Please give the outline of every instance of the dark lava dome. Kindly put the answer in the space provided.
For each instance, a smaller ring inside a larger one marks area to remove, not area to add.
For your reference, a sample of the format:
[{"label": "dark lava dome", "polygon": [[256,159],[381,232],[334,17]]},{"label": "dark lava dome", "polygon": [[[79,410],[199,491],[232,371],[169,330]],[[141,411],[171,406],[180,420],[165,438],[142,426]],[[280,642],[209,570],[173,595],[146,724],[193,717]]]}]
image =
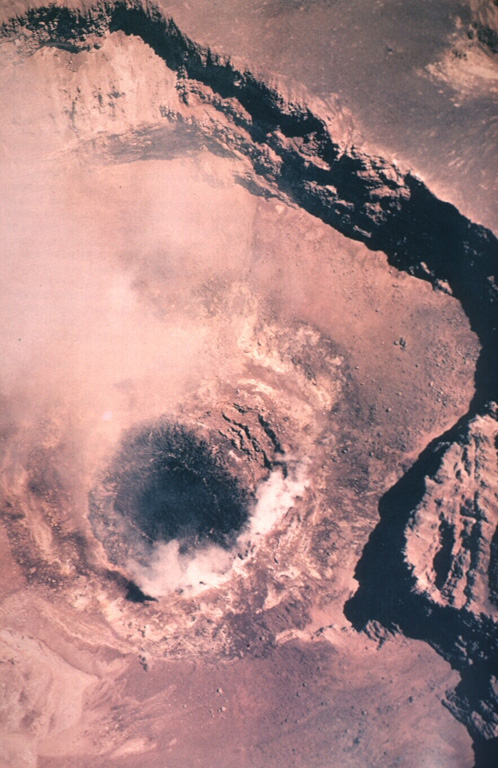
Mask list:
[{"label": "dark lava dome", "polygon": [[231,546],[247,520],[249,513],[250,494],[223,464],[223,457],[218,446],[211,445],[186,427],[160,420],[152,425],[148,423],[130,431],[125,437],[101,484],[92,492],[90,501],[92,526],[113,561],[119,562],[121,548],[116,538],[120,530],[127,544],[136,541],[138,560],[156,542],[179,540],[184,551],[210,541],[226,548]]}]

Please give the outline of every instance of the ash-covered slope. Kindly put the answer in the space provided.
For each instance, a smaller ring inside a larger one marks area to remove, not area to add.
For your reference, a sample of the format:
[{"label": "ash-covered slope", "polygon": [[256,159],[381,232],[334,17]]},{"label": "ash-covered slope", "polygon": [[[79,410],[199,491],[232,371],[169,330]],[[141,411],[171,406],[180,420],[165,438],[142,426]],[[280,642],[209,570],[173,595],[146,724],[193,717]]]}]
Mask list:
[{"label": "ash-covered slope", "polygon": [[[260,194],[282,194],[348,237],[364,242],[371,249],[385,251],[391,263],[417,277],[434,282],[447,282],[468,316],[486,350],[496,342],[497,327],[496,308],[498,290],[495,281],[498,247],[496,239],[487,229],[471,223],[451,205],[436,199],[421,181],[376,157],[367,156],[347,142],[352,137],[342,114],[323,116],[303,104],[288,99],[249,72],[238,71],[230,62],[186,38],[171,19],[164,18],[155,6],[138,0],[99,3],[84,12],[55,6],[37,8],[2,26],[2,37],[18,40],[20,53],[28,54],[44,46],[52,46],[75,52],[98,49],[104,35],[119,31],[142,38],[177,76],[177,87],[181,102],[210,105],[216,116],[208,120],[188,119],[181,110],[162,109],[164,119],[175,124],[187,122],[188,128],[248,159]],[[478,371],[477,399],[481,404],[494,395],[498,382],[498,362],[484,351]],[[333,135],[339,127],[341,136]]]},{"label": "ash-covered slope", "polygon": [[[89,58],[97,56],[115,33],[143,40],[166,65],[165,76],[174,93],[158,88],[158,115],[151,109],[144,115],[138,98],[136,122],[117,121],[117,131],[95,133],[95,117],[105,111],[100,90],[78,84],[63,116],[81,153],[96,151],[108,163],[166,157],[188,150],[189,142],[207,147],[214,154],[238,161],[238,182],[256,195],[298,206],[353,240],[386,253],[391,264],[459,299],[482,345],[471,412],[455,429],[433,442],[410,471],[381,501],[381,519],[357,570],[361,590],[348,611],[358,627],[373,619],[402,628],[407,635],[429,641],[463,673],[462,686],[451,706],[470,727],[479,744],[496,736],[488,685],[493,684],[492,652],[496,645],[493,599],[477,593],[478,584],[495,572],[493,548],[487,550],[495,520],[483,507],[491,501],[491,418],[487,402],[495,396],[498,378],[495,352],[497,340],[496,237],[467,220],[454,207],[437,199],[418,178],[355,148],[351,119],[337,107],[283,96],[278,90],[186,38],[172,20],[164,18],[153,5],[133,2],[100,3],[82,12],[54,6],[38,8],[2,26],[4,40],[18,42],[14,60],[54,50]],[[327,571],[332,527],[324,491],[320,497],[290,517],[293,530],[281,532],[280,549],[270,542],[250,580],[238,577],[235,607],[199,609],[202,632],[189,624],[182,637],[175,627],[194,608],[174,605],[170,636],[162,637],[164,618],[159,612],[151,623],[151,653],[183,653],[183,644],[202,642],[232,654],[249,651],[263,656],[289,624],[302,631],[310,618],[308,543],[303,540],[303,567],[286,573],[287,595],[271,594],[267,572],[272,553],[276,564],[295,561],[303,518],[311,531],[316,519],[322,527],[312,544],[317,551],[320,537],[328,542],[313,559],[315,588]],[[303,334],[302,349],[294,345],[295,326],[269,341],[265,354],[274,367],[264,383],[299,369],[301,376],[295,401],[282,391],[268,399],[276,422],[292,424],[291,416],[308,405],[320,414],[320,429],[312,418],[291,429],[293,451],[304,434],[310,446],[321,441],[314,466],[325,466],[332,453],[325,441],[323,411],[333,412],[334,403],[327,403],[327,392],[335,378],[332,348]],[[350,430],[350,442],[341,449],[350,456],[350,481],[358,491],[353,505],[361,506],[362,493],[368,492],[366,473],[355,453],[368,430],[366,418],[343,416],[342,433]],[[230,405],[231,420],[199,410],[199,418],[239,435],[238,454],[244,454],[244,440],[256,407],[262,413],[263,396],[254,397],[239,423],[241,402],[234,395]],[[30,485],[32,509],[45,506],[60,528],[64,523],[56,492],[42,485]],[[29,541],[28,524],[11,508],[7,512],[14,549]],[[68,562],[80,555],[82,572],[89,579],[93,565],[85,562],[84,547],[74,534],[66,538],[64,553]],[[43,573],[43,560],[21,563],[27,572]],[[51,571],[46,570],[47,584],[60,578],[56,559]],[[444,488],[441,497],[423,480],[427,475]],[[251,338],[254,369],[263,354]],[[329,494],[333,482],[319,472],[316,477]],[[284,336],[291,340],[280,356],[274,352]],[[312,403],[324,358],[324,375],[316,397],[319,404]],[[109,90],[109,103],[118,104],[122,93]],[[342,395],[352,403],[351,393],[344,385]],[[49,467],[61,460],[54,450]],[[465,523],[467,513],[476,517],[474,524]],[[59,496],[70,498],[70,492],[61,487]]]}]

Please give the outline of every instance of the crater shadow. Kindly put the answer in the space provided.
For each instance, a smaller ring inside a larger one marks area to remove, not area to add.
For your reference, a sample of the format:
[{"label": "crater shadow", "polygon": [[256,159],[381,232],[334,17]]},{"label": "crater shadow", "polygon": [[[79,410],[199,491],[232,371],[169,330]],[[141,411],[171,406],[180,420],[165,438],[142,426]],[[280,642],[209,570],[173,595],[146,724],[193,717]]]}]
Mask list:
[{"label": "crater shadow", "polygon": [[143,424],[129,432],[125,437],[100,486],[90,497],[90,519],[95,532],[115,563],[123,558],[116,557],[118,535],[127,540],[121,542],[120,552],[124,545],[133,548],[133,541],[141,541],[140,549],[149,549],[157,542],[179,541],[181,554],[211,542],[227,549],[232,546],[249,517],[252,495],[225,465],[223,452],[218,444],[211,444],[184,426],[161,419],[155,422]]}]

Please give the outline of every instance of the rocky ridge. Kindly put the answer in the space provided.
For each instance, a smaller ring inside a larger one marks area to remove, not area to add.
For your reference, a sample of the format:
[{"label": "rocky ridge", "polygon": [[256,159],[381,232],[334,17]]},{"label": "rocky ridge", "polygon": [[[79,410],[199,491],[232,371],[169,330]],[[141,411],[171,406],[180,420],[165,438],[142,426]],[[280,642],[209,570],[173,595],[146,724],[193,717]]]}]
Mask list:
[{"label": "rocky ridge", "polygon": [[[367,546],[357,572],[361,590],[347,611],[358,628],[373,620],[432,643],[462,674],[462,686],[447,699],[453,711],[470,726],[481,754],[497,739],[496,706],[496,670],[492,664],[496,646],[496,518],[492,510],[497,496],[491,485],[495,466],[493,412],[488,403],[495,395],[498,378],[494,351],[497,339],[496,238],[488,231],[467,221],[453,206],[436,199],[420,180],[354,147],[351,126],[342,114],[321,115],[322,105],[309,107],[283,97],[277,90],[185,37],[171,20],[165,19],[152,5],[132,2],[100,3],[84,12],[52,7],[35,9],[3,26],[2,37],[17,40],[23,56],[47,46],[75,53],[97,51],[107,35],[118,32],[141,37],[175,74],[178,104],[161,106],[159,123],[139,130],[143,157],[150,151],[150,137],[167,125],[169,130],[186,129],[213,147],[244,159],[245,171],[239,180],[257,194],[280,197],[307,210],[347,236],[365,243],[370,249],[384,251],[393,265],[433,284],[436,289],[451,291],[461,302],[483,346],[476,373],[476,393],[470,412],[454,429],[431,444],[410,471],[381,501],[381,522]],[[126,135],[104,141],[101,151],[121,157],[127,150]],[[190,105],[205,105],[208,114],[201,120],[189,112]]]},{"label": "rocky ridge", "polygon": [[[213,109],[202,122],[180,109],[160,108],[162,118],[173,124],[184,124],[213,143],[248,158],[252,177],[245,180],[262,194],[281,194],[347,236],[365,243],[370,249],[384,251],[394,266],[440,287],[447,284],[462,304],[485,349],[495,342],[497,333],[496,306],[498,289],[495,282],[497,240],[490,231],[467,220],[455,207],[437,199],[420,180],[377,157],[366,155],[352,144],[354,136],[350,122],[341,111],[322,115],[306,105],[287,98],[248,71],[239,71],[227,57],[218,56],[184,36],[172,19],[165,18],[154,5],[135,0],[98,3],[85,11],[53,6],[35,8],[1,26],[1,37],[17,41],[19,54],[25,56],[47,46],[75,52],[98,50],[107,34],[118,32],[142,38],[176,75],[176,87],[180,101],[188,107],[194,100]],[[481,403],[493,397],[498,381],[498,364],[484,350],[478,370],[480,380],[476,395]],[[147,138],[142,132],[146,157]]]},{"label": "rocky ridge", "polygon": [[496,686],[497,673],[496,652],[498,633],[498,613],[496,599],[498,498],[496,441],[497,435],[496,408],[493,404],[484,414],[466,421],[429,446],[412,469],[383,498],[380,506],[381,520],[365,549],[356,574],[361,587],[345,609],[354,624],[375,633],[375,622],[429,642],[460,671],[463,680],[456,691],[448,694],[446,705],[468,726],[476,741],[478,756],[484,766],[492,759],[498,733]]}]

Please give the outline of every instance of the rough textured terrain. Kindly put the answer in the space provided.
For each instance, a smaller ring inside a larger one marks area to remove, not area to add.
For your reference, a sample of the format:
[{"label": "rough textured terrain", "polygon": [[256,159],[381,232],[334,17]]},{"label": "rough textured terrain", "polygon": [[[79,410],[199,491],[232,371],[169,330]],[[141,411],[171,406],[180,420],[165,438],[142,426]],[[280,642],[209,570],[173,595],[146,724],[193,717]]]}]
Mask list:
[{"label": "rough textured terrain", "polygon": [[[369,143],[359,135],[361,93],[346,106],[339,71],[337,87],[307,88],[319,55],[279,78],[278,51],[260,54],[257,31],[263,18],[280,34],[301,13],[301,49],[307,24],[349,20],[327,3],[231,11],[254,15],[254,24],[215,23],[205,3],[189,9],[121,1],[43,6],[3,3],[0,54],[3,267],[2,476],[2,736],[6,766],[244,766],[248,768],[292,766],[491,766],[497,738],[497,462],[496,451],[497,237],[480,223],[493,221],[487,119],[495,81],[495,7],[486,3],[461,4],[440,20],[457,54],[412,37],[433,63],[410,77],[430,90],[436,82],[472,101],[483,149],[479,160],[471,138],[455,152],[463,163],[461,177],[438,160],[438,182],[407,169],[415,156],[426,169],[440,139],[413,155],[417,126],[402,139],[394,117],[385,153],[374,122]],[[159,510],[166,501],[175,510],[189,504],[189,527],[152,523],[143,510]],[[233,513],[233,526],[216,528],[216,506]],[[463,187],[485,165],[475,198]],[[435,127],[450,108],[444,99],[431,113]],[[365,36],[368,14],[351,36]],[[452,148],[452,125],[442,138]],[[401,149],[407,162],[393,161]]]}]

